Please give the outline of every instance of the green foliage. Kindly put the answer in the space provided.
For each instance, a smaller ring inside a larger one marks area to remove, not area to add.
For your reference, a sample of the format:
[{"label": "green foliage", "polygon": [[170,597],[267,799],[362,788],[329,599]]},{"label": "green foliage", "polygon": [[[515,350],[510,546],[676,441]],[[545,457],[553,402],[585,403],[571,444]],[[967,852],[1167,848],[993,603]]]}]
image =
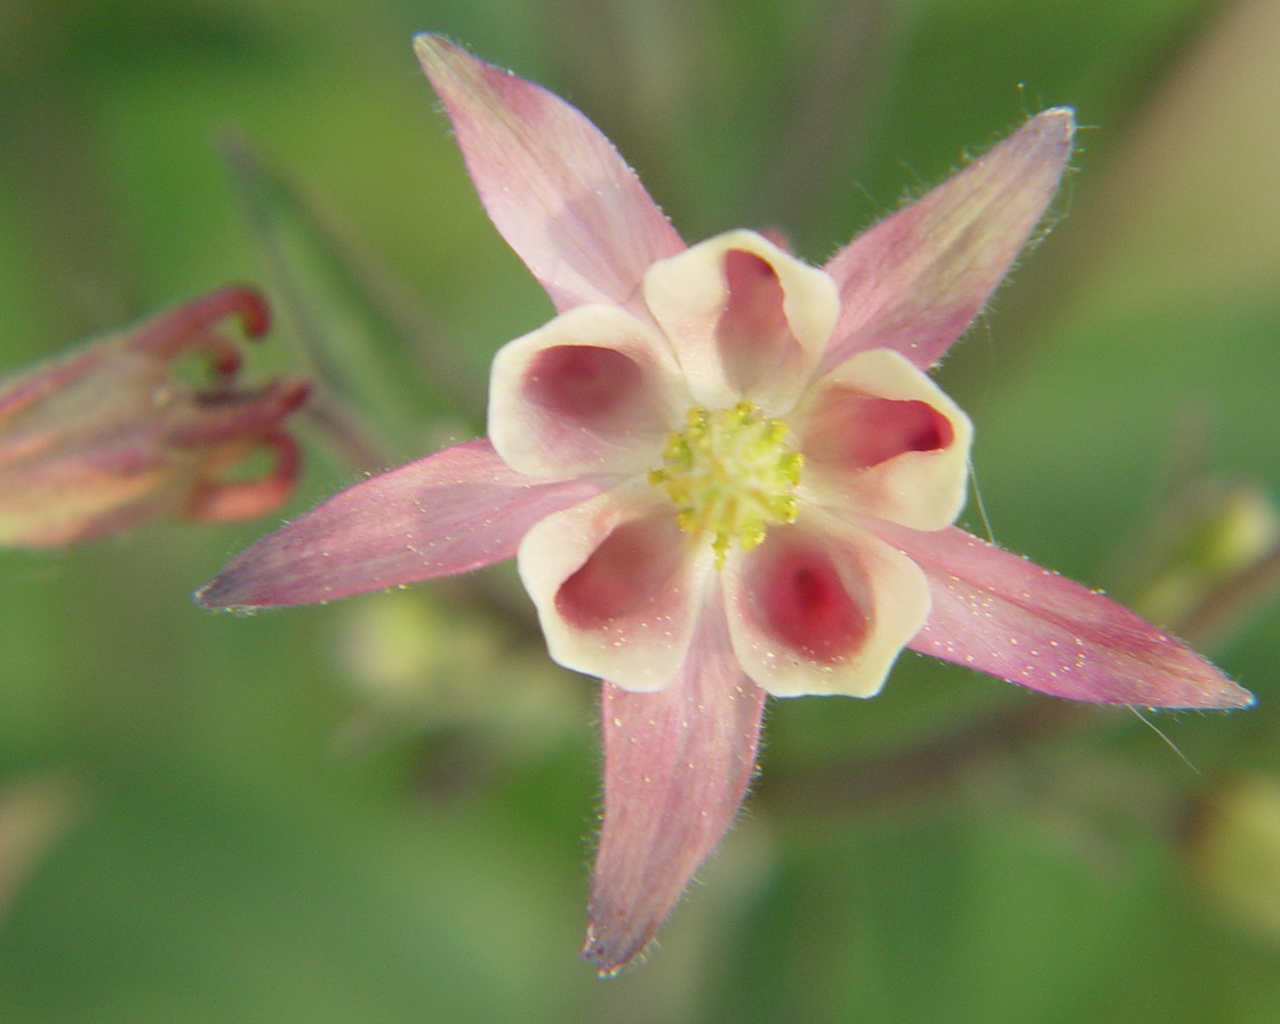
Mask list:
[{"label": "green foliage", "polygon": [[[241,619],[198,611],[186,596],[271,522],[216,530],[158,524],[112,542],[47,556],[0,551],[0,1021],[112,1024],[645,1021],[1264,1022],[1280,1011],[1280,936],[1243,925],[1200,874],[1195,828],[1231,828],[1232,815],[1207,814],[1233,777],[1280,773],[1279,619],[1273,602],[1211,653],[1262,700],[1248,713],[1158,719],[1204,775],[1198,776],[1125,710],[1072,714],[997,682],[907,654],[876,701],[815,698],[771,704],[762,779],[745,819],[672,919],[649,963],[603,983],[577,958],[598,793],[592,684],[548,667],[509,574],[394,595]],[[1043,104],[1077,104],[1087,130],[1058,229],[1031,255],[943,373],[945,387],[975,414],[977,473],[997,540],[1095,585],[1142,587],[1121,572],[1158,518],[1162,483],[1188,421],[1207,423],[1207,471],[1277,492],[1280,302],[1280,212],[1259,187],[1280,119],[1260,115],[1275,44],[1222,52],[1226,20],[1195,0],[695,4],[502,0],[7,1],[0,20],[0,374],[160,306],[235,279],[263,280],[283,307],[328,308],[331,380],[392,451],[412,455],[476,429],[475,402],[438,378],[418,385],[412,328],[360,289],[371,273],[413,297],[456,348],[458,378],[481,377],[494,349],[546,319],[548,302],[485,219],[408,46],[411,29],[436,29],[567,94],[614,138],[691,241],[729,226],[778,226],[814,260]],[[266,161],[240,164],[239,197],[259,214],[248,231],[212,143],[228,127],[244,132]],[[295,512],[353,480],[357,470],[314,461]],[[1213,128],[1245,118],[1238,149],[1223,156]],[[255,262],[274,236],[295,247],[272,266]],[[366,335],[382,353],[372,368],[354,363]],[[283,366],[289,348],[276,338],[257,359]],[[417,621],[431,642],[395,644]]]}]

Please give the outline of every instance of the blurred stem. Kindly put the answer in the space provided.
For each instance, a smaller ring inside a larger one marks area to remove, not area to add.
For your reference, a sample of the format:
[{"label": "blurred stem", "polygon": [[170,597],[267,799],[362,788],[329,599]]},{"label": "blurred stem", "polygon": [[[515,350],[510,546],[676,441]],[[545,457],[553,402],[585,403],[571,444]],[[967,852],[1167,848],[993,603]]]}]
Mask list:
[{"label": "blurred stem", "polygon": [[1050,737],[1080,728],[1101,727],[1117,720],[1094,705],[1062,700],[1037,699],[995,712],[910,748],[878,757],[840,759],[817,768],[785,772],[766,772],[757,784],[755,800],[771,813],[794,817],[824,817],[832,814],[881,810],[906,802],[943,795],[958,785],[979,766],[1001,756],[1016,754],[1034,747]]},{"label": "blurred stem", "polygon": [[1280,544],[1264,558],[1248,570],[1226,581],[1208,593],[1200,604],[1174,626],[1175,632],[1193,644],[1210,649],[1220,645],[1237,629],[1243,626],[1250,614],[1280,590]]},{"label": "blurred stem", "polygon": [[1157,498],[1133,537],[1123,545],[1105,575],[1113,583],[1108,589],[1116,598],[1198,648],[1213,651],[1246,625],[1252,613],[1280,590],[1280,512],[1261,481],[1215,477],[1210,471],[1208,415],[1193,407],[1180,414],[1169,465]]},{"label": "blurred stem", "polygon": [[514,581],[499,567],[495,566],[463,575],[440,580],[435,583],[442,593],[451,594],[456,600],[467,600],[506,622],[517,630],[521,638],[541,642],[542,633],[533,604],[519,583]]},{"label": "blurred stem", "polygon": [[307,402],[299,414],[313,427],[331,451],[345,464],[367,472],[375,472],[386,469],[393,461],[385,449],[345,406],[324,390],[314,388]]},{"label": "blurred stem", "polygon": [[706,2],[675,0],[546,0],[547,23],[555,26],[546,39],[564,80],[564,93],[574,98],[638,171],[648,190],[665,206],[678,205],[686,191],[685,155],[678,151],[690,96],[695,93],[700,63],[714,59]]}]

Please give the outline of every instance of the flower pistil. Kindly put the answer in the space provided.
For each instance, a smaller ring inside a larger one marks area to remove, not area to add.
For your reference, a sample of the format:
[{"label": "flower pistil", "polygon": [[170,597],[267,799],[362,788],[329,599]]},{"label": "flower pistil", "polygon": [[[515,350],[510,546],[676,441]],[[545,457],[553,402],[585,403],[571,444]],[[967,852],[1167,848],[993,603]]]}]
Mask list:
[{"label": "flower pistil", "polygon": [[666,492],[677,507],[676,521],[683,531],[695,535],[710,533],[717,566],[722,568],[728,548],[736,545],[746,552],[762,543],[767,526],[795,522],[798,507],[795,495],[804,456],[791,449],[791,431],[785,420],[767,417],[754,403],[744,400],[730,408],[713,411],[697,406],[688,410],[686,429],[670,434],[663,455],[663,466],[648,473],[649,483]]}]

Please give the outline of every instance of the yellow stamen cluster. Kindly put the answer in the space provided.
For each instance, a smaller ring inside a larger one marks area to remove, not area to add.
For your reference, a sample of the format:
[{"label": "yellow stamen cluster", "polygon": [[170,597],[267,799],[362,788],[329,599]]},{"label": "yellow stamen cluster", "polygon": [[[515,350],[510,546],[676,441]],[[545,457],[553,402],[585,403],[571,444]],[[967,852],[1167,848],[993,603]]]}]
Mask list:
[{"label": "yellow stamen cluster", "polygon": [[795,521],[797,511],[795,492],[804,458],[788,446],[789,428],[785,420],[768,418],[753,403],[744,400],[732,408],[712,412],[697,406],[688,411],[686,429],[670,434],[664,453],[663,466],[650,472],[649,483],[665,491],[678,508],[677,523],[689,534],[711,533],[717,567],[722,566],[728,549],[735,544],[745,551],[761,544],[768,526]]}]

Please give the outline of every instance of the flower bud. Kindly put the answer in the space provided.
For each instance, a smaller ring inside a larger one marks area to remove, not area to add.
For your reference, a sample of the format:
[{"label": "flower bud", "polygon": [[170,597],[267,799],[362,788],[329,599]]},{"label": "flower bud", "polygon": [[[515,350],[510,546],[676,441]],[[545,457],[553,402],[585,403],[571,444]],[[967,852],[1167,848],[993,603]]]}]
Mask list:
[{"label": "flower bud", "polygon": [[1280,515],[1270,497],[1255,483],[1248,481],[1221,483],[1203,481],[1173,508],[1163,531],[1157,531],[1148,556],[1145,585],[1135,599],[1134,607],[1151,620],[1189,636],[1188,626],[1199,625],[1207,603],[1215,601],[1222,590],[1255,570],[1280,542]]},{"label": "flower bud", "polygon": [[[233,339],[219,330],[222,321],[237,315],[248,338],[262,335],[269,325],[269,310],[256,290],[230,286],[175,307],[135,327],[92,342],[57,361],[0,380],[0,545],[33,548],[56,547],[108,536],[165,515],[205,522],[229,522],[270,514],[288,498],[299,470],[299,450],[281,423],[306,400],[308,383],[299,379],[277,379],[248,389],[237,382],[242,357]],[[205,356],[209,364],[204,382],[188,383],[174,368],[187,355]],[[264,451],[272,462],[265,474],[248,480],[226,476],[249,458]]]},{"label": "flower bud", "polygon": [[1280,942],[1280,778],[1260,774],[1237,779],[1209,795],[1200,808],[1191,839],[1190,862],[1195,880],[1212,907],[1247,932],[1273,943]]}]

